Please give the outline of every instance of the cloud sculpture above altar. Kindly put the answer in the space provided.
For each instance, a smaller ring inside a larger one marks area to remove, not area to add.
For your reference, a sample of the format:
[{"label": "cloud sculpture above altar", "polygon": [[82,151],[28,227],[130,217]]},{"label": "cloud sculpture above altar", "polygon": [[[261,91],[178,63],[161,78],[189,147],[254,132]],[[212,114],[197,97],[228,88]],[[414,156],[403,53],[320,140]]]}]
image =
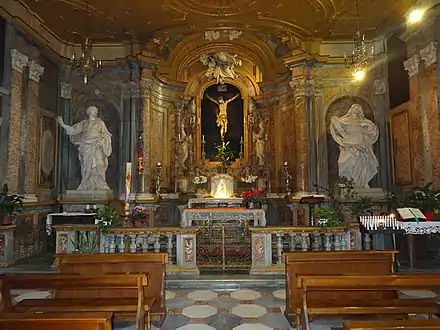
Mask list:
[{"label": "cloud sculpture above altar", "polygon": [[369,183],[377,173],[377,169],[379,165],[373,149],[373,145],[378,140],[379,134],[379,129],[372,121],[364,117],[364,112],[360,104],[353,104],[348,110],[346,114],[339,118],[335,116],[331,118],[330,129],[331,134],[336,143],[339,145],[340,153],[338,160],[339,176],[353,179],[356,186],[363,188],[369,188]]},{"label": "cloud sculpture above altar", "polygon": [[71,126],[64,123],[61,117],[57,118],[58,123],[63,127],[70,138],[70,140],[78,149],[78,157],[80,162],[82,178],[78,190],[110,190],[105,177],[108,166],[108,157],[112,154],[111,134],[108,130],[105,124],[101,119],[97,117],[98,112],[98,108],[94,106],[90,106],[86,111],[89,118]]},{"label": "cloud sculpture above altar", "polygon": [[211,54],[204,54],[200,56],[200,61],[208,68],[204,76],[216,80],[217,84],[224,84],[224,78],[237,79],[238,75],[235,71],[235,66],[241,66],[242,62],[237,57],[237,55],[233,55],[225,52],[219,52]]}]

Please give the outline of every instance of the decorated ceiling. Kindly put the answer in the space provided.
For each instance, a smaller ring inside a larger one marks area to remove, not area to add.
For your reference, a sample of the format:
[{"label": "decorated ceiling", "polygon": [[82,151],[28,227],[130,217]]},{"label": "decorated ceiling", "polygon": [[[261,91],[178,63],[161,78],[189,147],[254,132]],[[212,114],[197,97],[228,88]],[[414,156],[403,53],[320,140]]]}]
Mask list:
[{"label": "decorated ceiling", "polygon": [[413,0],[359,0],[359,20],[357,19],[356,0],[146,0],[142,1],[122,0],[20,0],[39,16],[48,27],[63,40],[73,42],[81,42],[85,36],[89,36],[96,42],[129,41],[134,40],[145,41],[164,34],[173,35],[211,30],[232,29],[239,31],[249,31],[290,36],[301,40],[318,39],[343,39],[352,37],[359,21],[361,29],[372,37],[384,33],[401,22],[403,15],[417,2]]}]

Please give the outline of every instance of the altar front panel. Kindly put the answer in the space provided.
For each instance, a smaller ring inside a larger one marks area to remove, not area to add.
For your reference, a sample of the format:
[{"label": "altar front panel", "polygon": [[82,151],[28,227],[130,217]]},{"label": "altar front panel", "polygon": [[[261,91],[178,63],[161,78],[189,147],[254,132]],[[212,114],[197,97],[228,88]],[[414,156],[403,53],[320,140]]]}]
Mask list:
[{"label": "altar front panel", "polygon": [[266,222],[265,211],[262,209],[229,208],[205,208],[203,209],[185,209],[182,211],[181,224],[182,227],[189,227],[193,226],[194,222],[201,221],[241,221],[253,221],[253,227],[266,227]]}]

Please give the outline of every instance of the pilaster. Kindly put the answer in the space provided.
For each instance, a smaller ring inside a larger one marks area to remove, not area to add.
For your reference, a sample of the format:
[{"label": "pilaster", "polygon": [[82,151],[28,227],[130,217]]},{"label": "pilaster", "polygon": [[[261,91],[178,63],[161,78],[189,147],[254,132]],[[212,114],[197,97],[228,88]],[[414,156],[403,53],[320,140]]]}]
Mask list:
[{"label": "pilaster", "polygon": [[142,150],[144,165],[144,173],[143,177],[144,183],[144,192],[149,193],[151,188],[151,173],[149,173],[151,160],[150,159],[150,135],[149,137],[150,128],[149,130],[150,124],[151,114],[150,101],[152,84],[153,84],[152,80],[142,78],[141,82],[142,94],[142,132],[143,136],[142,141]]},{"label": "pilaster", "polygon": [[40,111],[39,106],[39,86],[40,78],[44,72],[44,68],[35,62],[30,60],[28,64],[29,68],[28,72],[29,76],[29,89],[27,113],[27,119],[26,123],[27,127],[27,136],[26,153],[27,151],[25,178],[25,191],[27,199],[36,199],[37,184],[38,154],[38,148],[37,144],[38,138],[38,131],[39,115]]},{"label": "pilaster", "polygon": [[20,153],[21,147],[21,127],[23,83],[23,73],[24,67],[28,65],[29,58],[15,49],[11,49],[10,53],[11,55],[12,68],[11,79],[10,111],[9,116],[9,138],[8,145],[7,178],[6,182],[7,182],[10,193],[17,193],[19,189]]},{"label": "pilaster", "polygon": [[[58,199],[63,200],[63,195],[68,189],[68,184],[69,180],[68,177],[70,172],[69,163],[70,165],[69,156],[69,137],[65,134],[60,134],[60,151],[58,155],[59,168],[63,169],[62,171],[58,171],[59,178],[58,191],[59,194]],[[59,115],[63,118],[66,123],[70,123],[71,108],[72,98],[72,86],[66,78],[66,74],[61,76],[60,89],[60,98]]]}]

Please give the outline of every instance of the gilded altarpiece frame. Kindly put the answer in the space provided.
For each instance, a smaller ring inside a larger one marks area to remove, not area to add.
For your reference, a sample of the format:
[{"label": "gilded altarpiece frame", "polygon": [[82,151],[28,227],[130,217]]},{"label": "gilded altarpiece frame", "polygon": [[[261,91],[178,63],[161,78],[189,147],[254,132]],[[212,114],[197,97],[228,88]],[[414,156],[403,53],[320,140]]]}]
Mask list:
[{"label": "gilded altarpiece frame", "polygon": [[393,183],[398,186],[410,186],[414,183],[413,176],[412,151],[411,140],[411,118],[409,110],[409,103],[405,103],[389,111],[390,113],[390,131],[392,162],[392,171]]}]

